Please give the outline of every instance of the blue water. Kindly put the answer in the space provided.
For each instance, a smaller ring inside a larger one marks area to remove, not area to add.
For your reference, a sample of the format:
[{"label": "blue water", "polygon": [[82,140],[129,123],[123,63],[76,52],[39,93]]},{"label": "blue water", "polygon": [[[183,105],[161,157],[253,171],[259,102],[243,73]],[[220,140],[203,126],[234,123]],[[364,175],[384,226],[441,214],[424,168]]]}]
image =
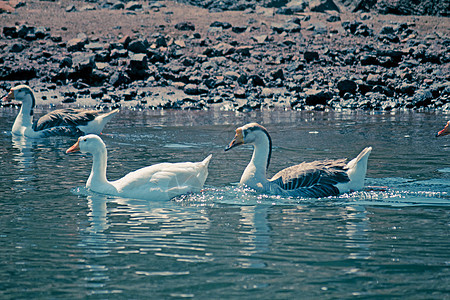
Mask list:
[{"label": "blue water", "polygon": [[[91,157],[81,154],[66,155],[64,151],[76,141],[72,138],[58,137],[41,140],[25,140],[11,136],[10,130],[17,110],[3,107],[0,111],[0,279],[0,299],[79,299],[349,299],[449,299],[450,289],[450,165],[447,158],[450,153],[450,138],[434,138],[450,116],[439,113],[379,113],[261,112],[243,113],[212,111],[123,111],[105,127],[103,138],[108,148],[108,178],[112,180],[140,167],[160,162],[198,161],[213,153],[209,175],[204,192],[179,197],[169,201],[146,201],[104,196],[87,191],[84,186],[90,171]],[[252,191],[238,188],[236,184],[251,155],[251,149],[243,146],[224,153],[223,148],[233,138],[235,128],[251,121],[262,123],[271,132],[274,148],[269,175],[295,163],[325,158],[354,158],[365,146],[372,146],[366,190],[324,199],[300,199],[256,194]]]}]

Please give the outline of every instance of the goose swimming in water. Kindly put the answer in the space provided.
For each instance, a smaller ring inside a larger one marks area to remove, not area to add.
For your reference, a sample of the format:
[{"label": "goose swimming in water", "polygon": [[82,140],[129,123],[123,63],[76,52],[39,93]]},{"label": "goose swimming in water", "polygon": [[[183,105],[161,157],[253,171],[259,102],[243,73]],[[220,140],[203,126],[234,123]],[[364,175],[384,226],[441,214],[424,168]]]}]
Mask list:
[{"label": "goose swimming in water", "polygon": [[266,178],[266,170],[270,162],[272,147],[272,141],[267,129],[256,123],[251,123],[236,129],[236,134],[233,140],[225,149],[225,152],[237,146],[244,144],[248,144],[254,146],[253,155],[250,162],[244,171],[240,180],[240,185],[249,187],[261,193],[268,193],[286,196],[318,198],[323,197],[334,196],[343,193],[362,189],[364,185],[364,181],[367,169],[367,161],[372,148],[370,147],[365,148],[356,158],[347,163],[345,159],[308,162],[301,163],[282,170],[276,174],[269,180]]},{"label": "goose swimming in water", "polygon": [[86,188],[98,193],[129,198],[148,200],[168,200],[179,195],[201,191],[208,176],[208,166],[212,155],[210,155],[200,162],[166,163],[161,163],[139,169],[126,175],[120,179],[113,181],[108,181],[106,176],[107,162],[107,152],[105,144],[99,136],[93,134],[80,137],[76,143],[65,152],[70,153],[80,151],[83,153],[89,153],[93,155],[93,162],[91,172],[86,184]]},{"label": "goose swimming in water", "polygon": [[79,136],[91,133],[100,134],[106,124],[119,110],[117,109],[104,113],[94,110],[74,109],[72,108],[55,110],[43,116],[33,123],[33,112],[35,105],[35,98],[32,89],[26,85],[18,85],[10,90],[9,94],[5,97],[5,101],[17,100],[22,103],[19,113],[16,118],[12,128],[13,135],[19,135],[31,138],[36,138],[60,135]]},{"label": "goose swimming in water", "polygon": [[450,121],[448,121],[444,128],[437,133],[436,136],[437,137],[444,136],[450,134]]}]

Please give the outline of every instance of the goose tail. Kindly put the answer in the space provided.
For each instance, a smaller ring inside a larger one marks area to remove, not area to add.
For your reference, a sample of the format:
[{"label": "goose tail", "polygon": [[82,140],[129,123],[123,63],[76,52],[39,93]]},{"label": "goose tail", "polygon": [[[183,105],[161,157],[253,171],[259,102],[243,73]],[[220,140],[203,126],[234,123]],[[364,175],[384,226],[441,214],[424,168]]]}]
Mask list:
[{"label": "goose tail", "polygon": [[358,156],[349,162],[346,166],[347,170],[347,174],[350,180],[348,184],[348,188],[350,191],[361,190],[364,186],[364,181],[366,176],[368,160],[370,154],[372,150],[372,147],[368,147],[361,151],[361,152]]}]

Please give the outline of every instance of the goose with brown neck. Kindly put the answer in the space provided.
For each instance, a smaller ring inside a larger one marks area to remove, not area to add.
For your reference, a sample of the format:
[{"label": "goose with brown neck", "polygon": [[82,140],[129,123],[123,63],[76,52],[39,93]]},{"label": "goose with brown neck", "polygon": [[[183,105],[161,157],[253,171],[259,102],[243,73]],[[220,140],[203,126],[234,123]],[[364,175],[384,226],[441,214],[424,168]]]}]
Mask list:
[{"label": "goose with brown neck", "polygon": [[363,189],[364,181],[367,169],[367,161],[372,148],[367,146],[356,158],[347,163],[345,159],[316,161],[312,162],[306,162],[281,170],[270,179],[266,178],[266,171],[269,165],[272,153],[272,140],[267,130],[262,126],[256,123],[250,123],[236,129],[235,137],[225,149],[227,151],[240,145],[248,144],[253,146],[253,154],[249,163],[242,174],[240,181],[240,186],[247,186],[261,193],[265,193],[276,194],[286,196],[319,198],[338,195],[342,193]]},{"label": "goose with brown neck", "polygon": [[26,85],[18,85],[10,90],[9,94],[2,100],[6,102],[16,100],[21,102],[21,107],[12,127],[12,134],[32,138],[37,138],[60,135],[73,136],[80,136],[86,134],[100,134],[106,124],[120,110],[116,109],[106,113],[101,113],[100,111],[68,108],[55,110],[43,116],[36,121],[33,121],[35,104],[36,102],[34,94],[31,88]]}]

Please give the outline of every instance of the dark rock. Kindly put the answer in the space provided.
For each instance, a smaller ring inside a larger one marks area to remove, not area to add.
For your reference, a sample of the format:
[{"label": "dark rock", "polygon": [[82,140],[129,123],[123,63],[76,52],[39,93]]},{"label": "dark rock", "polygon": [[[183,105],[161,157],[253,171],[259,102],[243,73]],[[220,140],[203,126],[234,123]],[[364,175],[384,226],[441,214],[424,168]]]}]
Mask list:
[{"label": "dark rock", "polygon": [[337,83],[337,87],[339,91],[341,96],[345,94],[346,93],[355,94],[356,92],[358,87],[356,83],[352,80],[346,79],[342,79]]},{"label": "dark rock", "polygon": [[318,104],[326,105],[328,100],[332,99],[332,94],[329,92],[321,90],[313,89],[308,89],[304,91],[306,95],[305,103],[308,105],[312,105],[314,106]]},{"label": "dark rock", "polygon": [[145,39],[137,39],[139,40],[134,40],[130,41],[126,49],[134,53],[146,53],[149,46],[150,46],[147,40]]},{"label": "dark rock", "polygon": [[265,87],[266,85],[264,81],[260,76],[256,75],[251,75],[249,78],[249,83],[254,86],[258,86]]},{"label": "dark rock", "polygon": [[331,14],[327,17],[326,21],[331,23],[341,21],[341,19],[339,15],[340,14],[334,13],[336,14]]},{"label": "dark rock", "polygon": [[271,73],[271,76],[273,80],[275,80],[279,79],[283,80],[285,79],[283,69],[279,69],[276,71]]},{"label": "dark rock", "polygon": [[74,6],[76,5],[70,5],[66,7],[65,10],[67,12],[73,12],[77,11],[76,7]]},{"label": "dark rock", "polygon": [[6,26],[4,27],[3,28],[3,35],[6,37],[15,38],[19,37],[18,36],[17,28],[14,26]]},{"label": "dark rock", "polygon": [[317,12],[336,11],[340,11],[337,5],[331,0],[310,0],[309,3],[309,7],[311,11]]},{"label": "dark rock", "polygon": [[360,57],[360,62],[362,66],[369,65],[379,65],[379,61],[377,57],[372,55],[364,55]]},{"label": "dark rock", "polygon": [[231,30],[235,33],[241,33],[245,32],[248,28],[247,26],[233,26]]},{"label": "dark rock", "polygon": [[110,58],[112,59],[116,59],[122,57],[127,57],[128,55],[128,50],[124,49],[113,49],[110,54]]},{"label": "dark rock", "polygon": [[72,103],[76,102],[76,98],[74,97],[67,97],[63,99],[62,102],[63,103]]},{"label": "dark rock", "polygon": [[163,47],[167,47],[167,43],[166,39],[162,36],[160,36],[156,39],[155,44],[157,48]]},{"label": "dark rock", "polygon": [[124,8],[127,10],[135,11],[138,10],[142,9],[142,4],[138,2],[134,1],[131,1],[127,3]]},{"label": "dark rock", "polygon": [[15,65],[12,67],[3,65],[0,69],[0,80],[30,80],[37,77],[38,73],[35,67],[30,65]]},{"label": "dark rock", "polygon": [[148,61],[146,54],[136,54],[132,55],[129,61],[128,68],[128,73],[131,79],[143,79],[147,77]]},{"label": "dark rock", "polygon": [[417,90],[414,94],[410,102],[410,103],[412,106],[413,107],[424,107],[430,105],[432,102],[433,96],[431,91],[427,89],[420,89],[422,90]]},{"label": "dark rock", "polygon": [[365,24],[361,22],[357,21],[352,21],[354,22],[342,22],[342,24],[343,28],[352,34],[356,35],[367,36],[373,36],[373,30],[371,29]]},{"label": "dark rock", "polygon": [[175,25],[175,28],[181,31],[194,31],[195,29],[195,25],[193,23],[189,22],[182,22]]},{"label": "dark rock", "polygon": [[314,51],[305,51],[304,55],[304,59],[308,62],[315,61],[315,60],[319,60],[319,53]]},{"label": "dark rock", "polygon": [[67,56],[63,58],[62,58],[59,65],[60,68],[69,67],[69,68],[72,67],[73,63],[72,58],[68,56]]},{"label": "dark rock", "polygon": [[125,4],[119,1],[117,2],[115,2],[111,7],[112,10],[118,10],[123,9],[125,8]]},{"label": "dark rock", "polygon": [[26,48],[24,44],[19,42],[17,42],[12,44],[9,51],[13,53],[17,53],[21,52]]},{"label": "dark rock", "polygon": [[209,27],[221,27],[223,29],[228,29],[232,27],[232,25],[230,23],[226,22],[215,21],[209,25],[211,26]]},{"label": "dark rock", "polygon": [[114,73],[110,76],[109,83],[110,84],[113,86],[117,87],[128,83],[129,81],[130,83],[130,78],[124,73],[119,71]]},{"label": "dark rock", "polygon": [[69,40],[67,43],[67,50],[71,52],[83,51],[84,47],[88,42],[87,38],[76,38]]}]

